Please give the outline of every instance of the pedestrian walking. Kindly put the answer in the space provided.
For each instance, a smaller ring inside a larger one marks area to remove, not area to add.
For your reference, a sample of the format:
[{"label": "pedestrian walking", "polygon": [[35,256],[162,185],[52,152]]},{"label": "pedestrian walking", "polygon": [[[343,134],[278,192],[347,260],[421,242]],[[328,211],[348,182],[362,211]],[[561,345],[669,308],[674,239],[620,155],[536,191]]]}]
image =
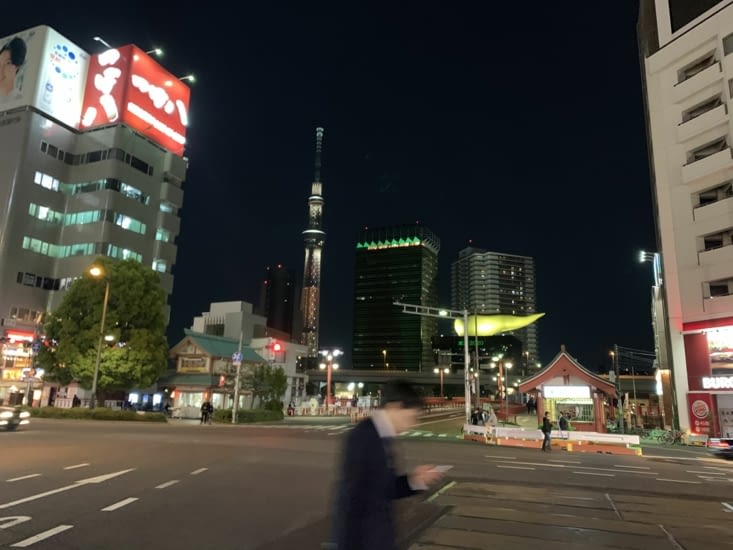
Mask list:
[{"label": "pedestrian walking", "polygon": [[545,412],[544,414],[542,426],[541,430],[543,434],[543,438],[542,451],[551,451],[551,436],[552,424],[549,417],[549,412]]},{"label": "pedestrian walking", "polygon": [[200,425],[207,424],[212,424],[213,409],[213,405],[209,401],[205,401],[202,405],[200,410],[201,412],[201,418]]},{"label": "pedestrian walking", "polygon": [[409,429],[416,423],[417,417],[423,406],[422,399],[409,382],[394,380],[386,383],[381,393],[380,408],[350,431],[344,446],[334,509],[333,540],[327,547],[339,550],[396,550],[396,538],[392,501],[399,498],[408,497],[424,490],[441,478],[443,473],[431,465],[418,466],[408,475],[397,473],[393,454],[392,443],[396,435]]}]

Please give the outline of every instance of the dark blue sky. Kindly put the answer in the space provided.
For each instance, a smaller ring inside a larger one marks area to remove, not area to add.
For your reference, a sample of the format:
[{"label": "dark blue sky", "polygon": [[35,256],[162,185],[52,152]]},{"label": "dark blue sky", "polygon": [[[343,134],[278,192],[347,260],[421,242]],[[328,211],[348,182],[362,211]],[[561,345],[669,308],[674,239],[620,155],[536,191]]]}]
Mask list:
[{"label": "dark blue sky", "polygon": [[177,74],[195,73],[198,79],[192,90],[187,176],[169,337],[173,343],[210,302],[241,299],[256,301],[266,265],[280,262],[302,272],[302,238],[311,179],[315,126],[325,127],[323,170],[327,240],[323,268],[321,344],[350,347],[354,243],[360,226],[420,222],[442,237],[440,283],[442,304],[449,304],[449,266],[469,239],[482,248],[536,258],[538,309],[548,314],[539,323],[541,358],[548,362],[563,345],[587,367],[606,365],[612,344],[651,350],[650,265],[637,264],[638,249],[654,250],[654,234],[635,26],[638,2],[553,2],[533,11],[525,3],[388,1],[242,3],[242,15],[232,13],[225,3],[206,2],[196,11],[173,2],[81,3],[65,12],[56,1],[13,4],[0,20],[0,37],[37,24],[48,24],[89,51],[96,51],[95,34],[116,45],[134,42],[144,48],[160,46],[167,51],[162,63]]}]

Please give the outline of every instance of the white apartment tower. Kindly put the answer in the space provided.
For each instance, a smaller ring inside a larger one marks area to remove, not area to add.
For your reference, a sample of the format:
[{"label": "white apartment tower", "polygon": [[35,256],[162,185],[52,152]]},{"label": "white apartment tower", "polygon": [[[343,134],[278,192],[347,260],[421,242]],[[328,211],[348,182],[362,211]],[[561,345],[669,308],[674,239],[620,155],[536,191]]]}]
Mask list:
[{"label": "white apartment tower", "polygon": [[733,90],[733,0],[641,0],[638,30],[645,96],[651,176],[658,244],[657,259],[662,259],[658,272],[657,334],[660,347],[660,368],[671,375],[671,397],[675,405],[675,422],[681,429],[712,436],[733,436],[733,153],[733,128],[731,117]]},{"label": "white apartment tower", "polygon": [[0,364],[0,400],[23,388],[32,359],[30,342],[37,339],[43,314],[56,308],[70,282],[81,276],[98,255],[139,261],[157,271],[163,288],[169,296],[173,287],[172,268],[176,259],[176,240],[180,224],[178,212],[183,200],[182,186],[189,161],[183,156],[190,89],[133,44],[89,54],[49,27],[41,25],[0,39],[0,64],[13,66],[14,81],[0,80],[0,310],[1,359]]},{"label": "white apartment tower", "polygon": [[[473,247],[467,247],[459,252],[459,258],[451,266],[451,307],[460,310],[467,309],[471,314],[475,313],[488,315],[501,314],[525,316],[536,313],[535,271],[533,258],[529,257],[488,251]],[[528,352],[526,359],[528,364],[536,362],[538,358],[538,339],[537,326],[533,324],[511,333],[522,342],[523,352]]]}]

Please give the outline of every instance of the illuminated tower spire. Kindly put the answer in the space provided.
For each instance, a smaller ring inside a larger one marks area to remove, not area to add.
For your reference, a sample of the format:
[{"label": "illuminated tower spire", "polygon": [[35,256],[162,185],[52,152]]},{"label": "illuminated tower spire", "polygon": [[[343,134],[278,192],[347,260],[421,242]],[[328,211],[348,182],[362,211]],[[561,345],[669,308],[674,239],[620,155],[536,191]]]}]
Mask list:
[{"label": "illuminated tower spire", "polygon": [[303,330],[300,342],[308,347],[308,357],[315,357],[318,353],[318,339],[320,295],[321,263],[322,251],[326,233],[322,229],[323,202],[322,191],[322,183],[320,179],[322,144],[324,130],[319,126],[316,130],[316,148],[314,170],[314,178],[308,203],[308,222],[307,227],[303,232],[305,251],[305,257],[302,294],[301,299],[301,309],[303,321]]}]

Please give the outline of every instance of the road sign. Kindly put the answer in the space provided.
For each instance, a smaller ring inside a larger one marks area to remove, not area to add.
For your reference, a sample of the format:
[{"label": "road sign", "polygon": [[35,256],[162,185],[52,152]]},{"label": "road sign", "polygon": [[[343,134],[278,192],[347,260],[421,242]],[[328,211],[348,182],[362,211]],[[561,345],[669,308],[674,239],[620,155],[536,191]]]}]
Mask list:
[{"label": "road sign", "polygon": [[241,365],[242,357],[242,353],[238,352],[236,352],[232,354],[232,362],[234,366],[238,366]]},{"label": "road sign", "polygon": [[34,353],[38,353],[39,352],[41,348],[41,344],[38,342],[34,342],[32,345],[32,350]]}]

